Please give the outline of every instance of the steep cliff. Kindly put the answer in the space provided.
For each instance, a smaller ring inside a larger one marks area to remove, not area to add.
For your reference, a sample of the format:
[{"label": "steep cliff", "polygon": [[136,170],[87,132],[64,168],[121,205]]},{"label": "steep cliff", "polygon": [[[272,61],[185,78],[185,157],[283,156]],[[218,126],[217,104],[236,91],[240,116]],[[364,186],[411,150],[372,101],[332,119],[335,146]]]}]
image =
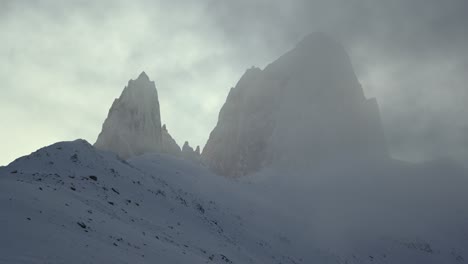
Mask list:
[{"label": "steep cliff", "polygon": [[150,152],[163,152],[160,110],[157,91],[154,82],[149,79],[145,72],[142,72],[136,80],[130,80],[119,98],[115,100],[110,109],[101,131],[94,146],[99,149],[115,152],[122,158],[127,158]]},{"label": "steep cliff", "polygon": [[356,77],[350,60],[344,48],[337,42],[324,34],[316,33],[306,37],[291,50],[269,65],[263,70],[254,67],[246,71],[235,87],[231,89],[225,103],[220,112],[217,125],[211,133],[202,154],[204,162],[218,174],[233,177],[241,176],[256,171],[266,166],[309,166],[325,160],[369,157],[376,158],[387,158],[388,154],[376,99],[365,99],[363,90]]}]

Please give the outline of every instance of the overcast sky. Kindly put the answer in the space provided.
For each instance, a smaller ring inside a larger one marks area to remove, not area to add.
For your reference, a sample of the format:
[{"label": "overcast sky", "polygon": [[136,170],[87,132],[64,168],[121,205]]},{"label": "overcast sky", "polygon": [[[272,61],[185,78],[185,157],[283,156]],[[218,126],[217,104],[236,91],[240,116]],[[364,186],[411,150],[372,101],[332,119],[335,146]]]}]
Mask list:
[{"label": "overcast sky", "polygon": [[234,1],[212,0],[188,1],[66,1],[0,0],[0,121],[0,165],[5,165],[14,159],[53,142],[83,138],[94,144],[111,104],[131,78],[135,79],[143,69],[156,84],[160,98],[162,121],[180,145],[187,139],[193,146],[204,145],[230,88],[234,85],[246,69],[254,65],[262,68],[292,47],[305,35],[317,31],[326,32],[341,41],[350,54],[357,75],[368,97],[378,97],[386,135],[394,157],[415,161],[444,156],[453,156],[468,159],[468,85],[468,0],[394,0],[390,1],[360,0],[286,1],[282,0]]}]

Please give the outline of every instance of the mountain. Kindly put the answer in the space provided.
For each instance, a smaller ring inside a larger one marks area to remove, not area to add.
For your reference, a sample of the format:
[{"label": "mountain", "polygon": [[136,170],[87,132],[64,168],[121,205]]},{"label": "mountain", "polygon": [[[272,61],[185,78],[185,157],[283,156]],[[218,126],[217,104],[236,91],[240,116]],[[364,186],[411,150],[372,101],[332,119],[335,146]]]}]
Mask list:
[{"label": "mountain", "polygon": [[[250,68],[229,94],[201,157],[199,146],[194,151],[187,141],[181,150],[166,128],[160,126],[158,97],[154,84],[143,72],[136,80],[131,80],[119,99],[114,102],[95,147],[83,140],[56,143],[16,160],[0,170],[0,263],[271,263],[294,264],[317,263],[342,264],[415,264],[459,264],[468,262],[468,172],[460,165],[447,159],[415,164],[394,160],[388,155],[375,99],[366,99],[352,69],[349,59],[341,46],[327,36],[314,34],[306,38],[294,48],[264,69]],[[205,167],[200,157],[210,166]]]},{"label": "mountain", "polygon": [[203,159],[217,174],[233,177],[243,176],[269,166],[292,167],[315,164],[331,159],[344,159],[361,157],[388,158],[388,153],[380,120],[378,105],[374,98],[366,99],[361,86],[356,78],[349,58],[343,47],[325,34],[317,33],[306,37],[293,49],[285,54],[262,70],[254,67],[246,71],[237,84],[230,92],[219,114],[218,123],[211,133],[202,153]]},{"label": "mountain", "polygon": [[115,100],[110,109],[107,117],[103,124],[101,133],[100,133],[94,146],[99,149],[113,152],[125,159],[146,153],[157,152],[162,152],[174,155],[180,155],[180,148],[175,141],[170,135],[165,127],[161,129],[161,119],[158,95],[154,82],[150,80],[146,73],[142,72],[136,80],[130,80],[119,98]]},{"label": "mountain", "polygon": [[160,152],[162,149],[162,142],[161,121],[158,97],[157,91],[155,85],[143,71],[136,80],[130,80],[119,98],[114,101],[109,111],[108,116],[103,125],[102,130],[97,139],[95,146],[99,149],[111,151],[118,154],[122,158],[127,158],[149,152]]}]

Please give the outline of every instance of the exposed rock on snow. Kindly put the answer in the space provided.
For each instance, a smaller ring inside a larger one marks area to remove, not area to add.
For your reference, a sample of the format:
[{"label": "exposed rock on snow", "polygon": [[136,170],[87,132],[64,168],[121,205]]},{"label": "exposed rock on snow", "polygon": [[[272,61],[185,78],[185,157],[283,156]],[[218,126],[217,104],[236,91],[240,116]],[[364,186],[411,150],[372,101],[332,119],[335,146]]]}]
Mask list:
[{"label": "exposed rock on snow", "polygon": [[254,67],[246,71],[235,87],[231,89],[225,103],[220,112],[217,125],[211,133],[202,154],[204,162],[218,174],[234,177],[254,172],[265,166],[278,164],[282,166],[307,166],[318,163],[324,160],[355,157],[387,158],[388,154],[383,132],[377,103],[375,99],[366,99],[361,86],[354,73],[349,57],[342,46],[324,34],[316,33],[305,38],[292,50],[285,54],[262,70]]},{"label": "exposed rock on snow", "polygon": [[154,82],[149,79],[145,72],[142,72],[136,80],[130,80],[119,98],[115,100],[109,111],[108,116],[103,125],[102,130],[94,146],[100,149],[114,152],[124,159],[150,152],[162,152],[162,136],[160,111],[157,91]]},{"label": "exposed rock on snow", "polygon": [[190,146],[188,141],[186,141],[183,146],[182,149],[182,157],[187,160],[196,161],[194,162],[199,162],[201,161],[200,150],[199,146],[196,147],[196,150],[195,150]]}]

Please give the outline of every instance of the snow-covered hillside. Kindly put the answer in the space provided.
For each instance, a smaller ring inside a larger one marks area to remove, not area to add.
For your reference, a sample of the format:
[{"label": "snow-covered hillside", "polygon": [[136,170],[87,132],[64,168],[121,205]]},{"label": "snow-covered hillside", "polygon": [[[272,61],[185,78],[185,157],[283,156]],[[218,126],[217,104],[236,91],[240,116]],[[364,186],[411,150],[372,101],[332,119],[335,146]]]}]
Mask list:
[{"label": "snow-covered hillside", "polygon": [[[225,189],[229,183],[225,179],[211,175],[207,170],[182,160],[161,155],[144,156],[129,163],[118,158],[113,154],[98,151],[85,141],[78,141],[58,143],[40,150],[26,157],[20,158],[8,166],[0,169],[0,206],[1,210],[0,263],[269,263],[273,262],[290,263],[300,262],[292,256],[283,255],[281,248],[269,249],[267,239],[250,232],[243,225],[242,217],[233,213],[217,201],[198,191],[206,188]],[[140,164],[141,168],[136,167],[131,163]],[[211,186],[199,186],[202,182]]]},{"label": "snow-covered hillside", "polygon": [[51,145],[0,169],[0,263],[399,263],[464,263],[468,261],[468,240],[467,177],[463,170],[448,162],[419,165],[411,165],[393,161],[382,165],[368,161],[317,168],[313,171],[267,170],[240,180],[232,180],[214,175],[198,164],[159,154],[148,154],[125,161],[110,153],[99,151],[83,140]]}]

